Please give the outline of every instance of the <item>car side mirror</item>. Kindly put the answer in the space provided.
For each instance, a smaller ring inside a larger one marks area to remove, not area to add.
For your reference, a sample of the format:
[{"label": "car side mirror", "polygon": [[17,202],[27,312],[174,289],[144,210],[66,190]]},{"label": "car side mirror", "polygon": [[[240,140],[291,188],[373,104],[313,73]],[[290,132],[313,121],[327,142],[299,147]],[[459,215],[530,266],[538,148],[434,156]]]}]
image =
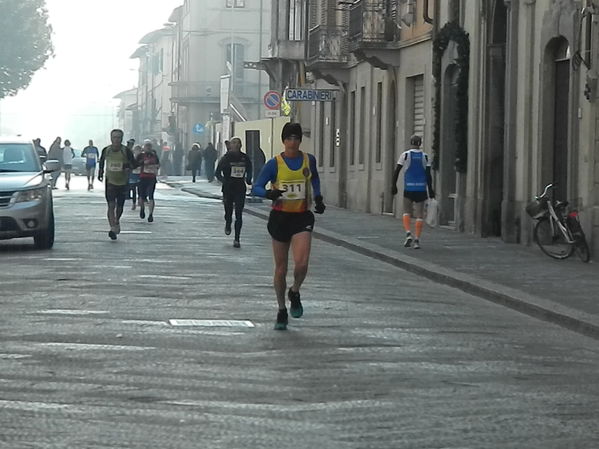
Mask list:
[{"label": "car side mirror", "polygon": [[57,160],[47,160],[43,165],[43,172],[47,174],[60,170],[60,162]]}]

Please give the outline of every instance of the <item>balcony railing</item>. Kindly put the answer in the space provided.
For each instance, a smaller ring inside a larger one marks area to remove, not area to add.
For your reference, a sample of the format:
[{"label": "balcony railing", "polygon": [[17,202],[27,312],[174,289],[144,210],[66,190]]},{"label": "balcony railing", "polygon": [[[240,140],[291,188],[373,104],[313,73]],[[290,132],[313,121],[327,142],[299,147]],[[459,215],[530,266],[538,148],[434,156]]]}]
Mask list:
[{"label": "balcony railing", "polygon": [[323,63],[344,63],[348,61],[347,30],[341,27],[337,27],[319,25],[309,30],[308,45],[308,64]]},{"label": "balcony railing", "polygon": [[[385,47],[390,43],[396,41],[398,29],[394,18],[396,14],[396,6],[389,6],[385,0],[359,0],[350,7],[349,39],[349,46],[351,51],[364,47]],[[396,5],[396,2],[392,2],[391,5]]]}]

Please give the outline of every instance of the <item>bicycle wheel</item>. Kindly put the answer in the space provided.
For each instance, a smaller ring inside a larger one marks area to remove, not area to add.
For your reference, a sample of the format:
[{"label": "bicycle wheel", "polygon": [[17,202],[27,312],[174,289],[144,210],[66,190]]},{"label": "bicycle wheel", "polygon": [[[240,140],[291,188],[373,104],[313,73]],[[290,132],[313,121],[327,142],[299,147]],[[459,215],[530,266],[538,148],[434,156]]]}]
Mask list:
[{"label": "bicycle wheel", "polygon": [[556,224],[553,225],[548,217],[544,217],[539,220],[535,226],[533,236],[535,241],[543,252],[550,257],[557,259],[567,259],[572,253],[574,251],[573,244],[568,242],[568,240]]},{"label": "bicycle wheel", "polygon": [[581,230],[575,237],[574,249],[579,258],[585,263],[588,263],[590,260],[590,250],[584,234]]}]

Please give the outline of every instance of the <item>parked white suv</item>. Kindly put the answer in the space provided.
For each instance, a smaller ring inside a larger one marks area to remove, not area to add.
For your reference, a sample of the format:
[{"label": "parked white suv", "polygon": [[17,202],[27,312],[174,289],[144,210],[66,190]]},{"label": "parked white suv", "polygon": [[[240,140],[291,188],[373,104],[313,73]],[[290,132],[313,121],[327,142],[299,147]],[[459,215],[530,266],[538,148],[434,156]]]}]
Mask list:
[{"label": "parked white suv", "polygon": [[59,161],[46,161],[43,165],[32,142],[21,138],[6,138],[0,137],[0,240],[23,237],[33,237],[36,247],[40,249],[51,249],[54,243],[54,220],[52,190],[47,174],[59,169],[60,165]]}]

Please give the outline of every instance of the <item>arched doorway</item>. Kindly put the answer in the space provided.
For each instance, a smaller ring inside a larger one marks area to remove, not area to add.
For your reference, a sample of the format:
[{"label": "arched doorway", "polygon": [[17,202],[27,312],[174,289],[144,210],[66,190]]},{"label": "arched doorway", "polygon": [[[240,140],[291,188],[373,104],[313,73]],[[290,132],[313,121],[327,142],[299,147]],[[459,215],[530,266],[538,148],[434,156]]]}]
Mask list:
[{"label": "arched doorway", "polygon": [[542,120],[540,154],[540,185],[535,186],[537,190],[549,183],[553,183],[557,186],[554,192],[555,198],[562,200],[569,199],[575,193],[570,191],[569,178],[572,163],[570,139],[571,113],[570,94],[571,72],[570,47],[567,39],[562,36],[550,40],[545,50],[543,71],[542,106]]},{"label": "arched doorway", "polygon": [[484,176],[482,180],[484,187],[484,200],[481,232],[483,236],[501,236],[501,209],[504,192],[504,155],[505,105],[506,56],[507,24],[507,11],[503,0],[496,0],[492,13],[492,24],[487,51],[487,96],[486,144],[484,150]]},{"label": "arched doorway", "polygon": [[[396,124],[397,116],[396,86],[395,81],[392,81],[390,86],[389,95],[389,100],[387,108],[387,148],[385,160],[387,161],[387,164],[385,176],[385,196],[384,213],[393,213],[394,199],[390,189],[392,179],[397,160],[396,149],[396,142],[397,128]],[[400,191],[402,190],[400,186]]]},{"label": "arched doorway", "polygon": [[456,210],[457,202],[457,174],[455,166],[456,158],[456,135],[457,97],[459,69],[456,64],[450,64],[447,68],[443,77],[441,112],[441,124],[440,161],[441,195],[438,199],[440,207],[440,224],[455,227],[457,216]]}]

